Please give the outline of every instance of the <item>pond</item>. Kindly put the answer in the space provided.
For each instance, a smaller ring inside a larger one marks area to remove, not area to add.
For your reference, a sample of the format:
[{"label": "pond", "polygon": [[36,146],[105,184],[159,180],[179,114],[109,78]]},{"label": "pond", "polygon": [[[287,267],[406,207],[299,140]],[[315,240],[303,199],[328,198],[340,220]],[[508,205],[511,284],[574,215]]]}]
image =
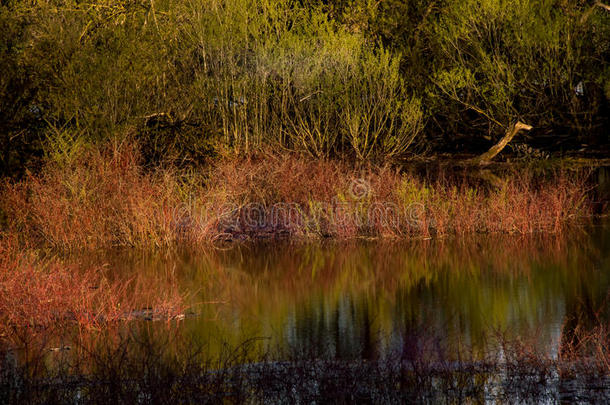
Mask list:
[{"label": "pond", "polygon": [[217,249],[157,254],[117,253],[103,257],[109,268],[121,274],[174,272],[178,275],[181,289],[187,292],[194,313],[176,325],[193,339],[212,348],[258,338],[257,350],[278,357],[296,353],[338,359],[376,359],[403,349],[413,335],[441,342],[446,348],[466,346],[480,353],[490,352],[493,336],[528,341],[555,357],[562,339],[568,338],[573,328],[601,321],[607,324],[610,295],[610,225],[578,229],[564,235],[483,235],[430,240],[393,241],[364,240],[345,242],[278,242],[227,245]]},{"label": "pond", "polygon": [[[103,267],[111,279],[161,280],[165,274],[185,296],[188,312],[174,320],[146,320],[150,308],[142,308],[131,321],[117,323],[90,334],[69,330],[42,342],[44,349],[37,352],[24,340],[0,362],[0,398],[20,397],[44,402],[51,398],[64,398],[66,402],[147,401],[162,394],[178,402],[250,402],[257,403],[334,402],[475,401],[610,401],[609,327],[610,323],[610,218],[598,217],[588,223],[566,228],[564,233],[506,234],[474,234],[405,240],[373,239],[234,242],[147,252],[132,250],[112,250],[60,258],[86,269]],[[599,213],[604,211],[608,201],[607,170],[596,171],[597,193],[593,198]],[[35,376],[30,380],[19,374],[21,364]],[[47,366],[44,373],[32,359],[38,356]]]}]

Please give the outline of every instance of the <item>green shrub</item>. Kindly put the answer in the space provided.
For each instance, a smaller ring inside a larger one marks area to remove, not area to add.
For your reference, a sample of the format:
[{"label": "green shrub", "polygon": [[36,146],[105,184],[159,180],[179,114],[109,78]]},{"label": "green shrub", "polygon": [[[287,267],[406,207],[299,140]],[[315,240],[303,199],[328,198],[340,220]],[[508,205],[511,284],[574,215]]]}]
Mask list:
[{"label": "green shrub", "polygon": [[603,93],[608,80],[610,53],[610,13],[585,1],[545,0],[445,0],[439,1],[419,0],[409,1],[391,0],[380,2],[354,0],[336,3],[332,12],[347,25],[364,28],[369,36],[380,40],[390,49],[403,55],[402,72],[409,85],[422,99],[429,118],[426,134],[430,140],[440,133],[445,133],[444,141],[459,137],[474,140],[483,136],[499,136],[515,120],[520,119],[539,129],[535,134],[569,135],[586,139],[596,134],[603,135],[608,129],[608,96]]},{"label": "green shrub", "polygon": [[343,121],[346,126],[346,137],[350,142],[359,158],[366,159],[378,152],[384,156],[391,157],[403,155],[412,143],[422,128],[422,113],[419,101],[409,96],[399,72],[399,58],[391,55],[388,51],[382,50],[375,54],[362,55],[356,68],[352,70],[346,82],[347,86],[341,105]]},{"label": "green shrub", "polygon": [[12,9],[0,4],[0,175],[9,175],[19,171],[35,153],[40,146],[34,131],[40,122],[39,109],[32,102],[36,95],[36,88],[35,79],[22,59],[25,51],[25,43],[27,20],[19,16],[12,15]]},{"label": "green shrub", "polygon": [[490,125],[491,131],[503,130],[518,118],[539,127],[549,127],[558,122],[589,130],[594,123],[582,121],[595,115],[597,105],[581,103],[575,89],[579,82],[589,83],[595,80],[594,63],[595,55],[587,52],[592,50],[583,41],[590,41],[590,24],[578,21],[582,9],[577,5],[551,0],[525,1],[468,0],[459,2],[449,2],[432,26],[439,62],[431,78],[436,87],[431,93],[442,103],[452,103],[455,108],[447,111],[447,117],[456,119],[464,108],[477,112]]},{"label": "green shrub", "polygon": [[128,133],[139,137],[150,158],[177,160],[211,152],[216,148],[227,148],[236,153],[248,152],[270,145],[305,151],[318,157],[347,152],[363,159],[376,155],[399,155],[404,153],[420,130],[421,118],[419,103],[408,94],[399,75],[399,58],[364,38],[365,34],[350,32],[335,21],[320,7],[291,1],[214,0],[179,3],[164,1],[107,1],[91,4],[58,1],[13,7],[28,21],[26,29],[27,51],[17,58],[29,67],[37,79],[37,105],[41,106],[50,131],[55,127],[70,127],[90,140],[97,141]]},{"label": "green shrub", "polygon": [[386,51],[368,43],[362,34],[351,33],[341,28],[320,9],[299,7],[291,2],[247,2],[234,0],[225,2],[221,12],[197,2],[196,10],[185,13],[198,18],[186,25],[191,31],[185,36],[194,42],[203,65],[196,82],[197,94],[207,94],[207,120],[217,122],[226,144],[239,151],[270,144],[306,151],[316,156],[327,156],[337,151],[352,147],[356,157],[368,158],[373,151],[395,155],[403,153],[419,131],[419,104],[407,96],[399,72],[398,59]]},{"label": "green shrub", "polygon": [[3,171],[7,174],[43,153],[40,140],[52,139],[55,127],[83,137],[87,144],[114,138],[135,137],[149,163],[200,164],[221,149],[238,155],[270,147],[301,151],[316,156],[348,155],[360,159],[395,159],[439,139],[449,142],[461,137],[470,141],[499,136],[518,118],[546,133],[575,135],[582,138],[607,131],[610,79],[610,14],[599,7],[561,0],[497,0],[387,1],[355,0],[332,2],[285,0],[191,0],[183,3],[167,0],[107,0],[91,2],[53,0],[42,2],[7,1],[0,8],[0,108],[0,134]]}]

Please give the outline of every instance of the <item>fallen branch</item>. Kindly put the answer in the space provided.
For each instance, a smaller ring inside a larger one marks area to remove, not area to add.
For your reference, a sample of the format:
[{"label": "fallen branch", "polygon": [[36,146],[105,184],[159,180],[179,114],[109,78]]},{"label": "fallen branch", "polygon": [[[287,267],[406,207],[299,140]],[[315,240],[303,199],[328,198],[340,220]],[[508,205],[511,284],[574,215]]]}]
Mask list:
[{"label": "fallen branch", "polygon": [[600,2],[596,2],[595,5],[600,7],[606,10],[606,11],[610,11],[610,6],[602,3]]},{"label": "fallen branch", "polygon": [[504,149],[504,148],[513,138],[516,134],[522,130],[528,131],[532,129],[532,126],[523,123],[519,121],[513,125],[509,128],[506,134],[498,143],[491,147],[488,151],[473,159],[472,160],[473,163],[482,164],[489,162],[492,159],[500,152]]},{"label": "fallen branch", "polygon": [[605,10],[610,12],[610,6],[605,4],[598,1],[599,2],[594,3],[582,17],[580,21],[582,23],[584,23],[589,17],[595,9],[596,5],[597,6]]}]

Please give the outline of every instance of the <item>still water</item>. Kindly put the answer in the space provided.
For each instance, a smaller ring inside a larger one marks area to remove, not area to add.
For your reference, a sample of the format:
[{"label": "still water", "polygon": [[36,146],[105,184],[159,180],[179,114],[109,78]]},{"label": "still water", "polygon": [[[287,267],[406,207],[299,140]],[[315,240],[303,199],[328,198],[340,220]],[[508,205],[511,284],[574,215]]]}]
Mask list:
[{"label": "still water", "polygon": [[518,338],[531,342],[552,356],[556,355],[561,343],[577,325],[608,323],[610,305],[610,225],[573,230],[565,235],[479,235],[471,237],[395,242],[369,240],[344,242],[241,244],[202,251],[152,255],[116,254],[103,259],[116,272],[173,272],[179,276],[181,289],[188,293],[194,314],[178,324],[192,339],[219,350],[223,344],[236,345],[248,339],[259,338],[257,346],[260,353],[295,353],[341,359],[378,358],[404,347],[406,338],[424,335],[449,347],[468,346],[476,353],[490,350],[490,336]]}]

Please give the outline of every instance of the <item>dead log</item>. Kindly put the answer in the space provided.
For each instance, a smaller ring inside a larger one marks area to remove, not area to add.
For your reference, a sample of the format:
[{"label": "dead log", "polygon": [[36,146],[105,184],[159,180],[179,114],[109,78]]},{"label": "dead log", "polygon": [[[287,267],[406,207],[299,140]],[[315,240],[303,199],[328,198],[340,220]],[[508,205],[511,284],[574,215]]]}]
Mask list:
[{"label": "dead log", "polygon": [[530,131],[533,127],[518,121],[509,128],[505,135],[498,143],[491,147],[488,151],[473,159],[472,158],[472,163],[480,164],[484,164],[488,162],[504,149],[504,148],[513,138],[516,134],[522,130]]},{"label": "dead log", "polygon": [[607,5],[599,1],[595,3],[583,14],[581,18],[580,23],[584,23],[594,11],[596,7],[599,7],[606,11],[610,12],[610,6]]},{"label": "dead log", "polygon": [[610,6],[607,5],[600,2],[596,2],[595,5],[600,7],[606,10],[606,11],[610,11]]}]

